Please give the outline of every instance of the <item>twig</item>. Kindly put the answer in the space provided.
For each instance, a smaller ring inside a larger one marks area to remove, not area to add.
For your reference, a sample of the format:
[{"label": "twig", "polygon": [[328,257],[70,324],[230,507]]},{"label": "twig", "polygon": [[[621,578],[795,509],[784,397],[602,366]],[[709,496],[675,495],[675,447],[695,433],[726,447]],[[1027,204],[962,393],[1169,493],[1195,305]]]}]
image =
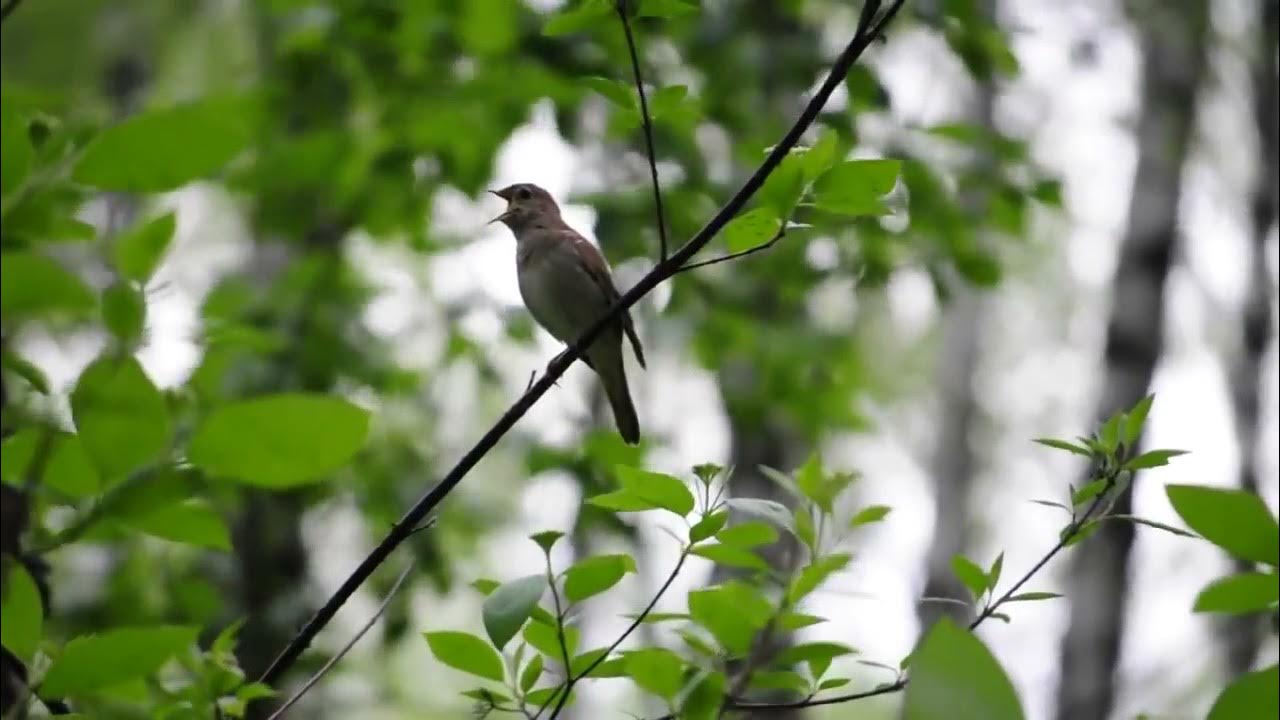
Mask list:
[{"label": "twig", "polygon": [[677,273],[689,271],[694,269],[738,259],[770,249],[786,235],[786,226],[785,221],[772,238],[762,244],[744,250],[721,256],[688,264],[678,269]]},{"label": "twig", "polygon": [[277,720],[306,693],[353,648],[356,643],[368,632],[382,615],[409,575],[414,565],[412,560],[401,573],[374,614],[356,634],[347,642],[345,646],[312,676],[292,697],[270,716],[267,720]]},{"label": "twig", "polygon": [[663,205],[656,160],[656,152],[653,138],[652,125],[642,78],[636,45],[627,13],[628,0],[616,0],[615,9],[622,24],[628,48],[636,88],[638,94],[641,113],[642,127],[646,143],[648,161],[655,204],[660,245],[660,259],[664,261],[668,258],[668,243]]},{"label": "twig", "polygon": [[[562,606],[548,554],[546,562],[547,566],[546,571],[556,613],[556,623],[557,639],[560,651],[566,679],[565,688],[559,703],[555,706],[557,712],[572,689],[572,685],[569,681],[572,677],[571,663],[564,631],[564,620],[565,610]],[[546,708],[550,706],[550,697],[547,703],[541,706],[532,720],[538,720]]]},{"label": "twig", "polygon": [[592,671],[602,663],[640,626],[675,580],[689,554],[689,548],[684,548],[676,564],[669,575],[645,608],[635,617],[629,627],[601,654],[592,661],[582,672],[575,674],[571,673],[552,713],[549,720],[556,720],[577,682],[583,678],[589,676]]},{"label": "twig", "polygon": [[500,417],[442,479],[411,507],[390,531],[291,640],[259,679],[267,685],[275,684],[299,658],[322,628],[330,622],[338,610],[407,537],[420,521],[435,509],[475,466],[554,384],[607,326],[658,285],[671,277],[714,238],[745,206],[796,144],[821,111],[832,94],[842,83],[849,70],[896,14],[906,0],[894,0],[878,22],[872,22],[880,7],[880,0],[867,0],[864,4],[858,31],[835,60],[827,77],[792,126],[751,176],[702,229],[666,259],[661,261],[624,294],[563,353],[551,362],[546,373]]}]

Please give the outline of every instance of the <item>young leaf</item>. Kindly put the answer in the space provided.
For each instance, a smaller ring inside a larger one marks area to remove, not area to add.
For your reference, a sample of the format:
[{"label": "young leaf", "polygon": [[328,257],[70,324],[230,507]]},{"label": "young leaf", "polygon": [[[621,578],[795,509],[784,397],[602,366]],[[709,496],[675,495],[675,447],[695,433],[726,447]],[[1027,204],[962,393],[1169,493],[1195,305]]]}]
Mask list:
[{"label": "young leaf", "polygon": [[689,533],[689,539],[691,543],[696,543],[713,536],[723,528],[728,519],[729,514],[727,510],[721,510],[708,515],[691,527]]},{"label": "young leaf", "polygon": [[832,678],[830,679],[824,680],[819,684],[818,689],[820,691],[839,688],[848,684],[852,681],[847,678]]},{"label": "young leaf", "polygon": [[1038,601],[1058,598],[1063,596],[1061,594],[1050,592],[1027,592],[1014,595],[1008,598],[1005,602],[1017,602]]},{"label": "young leaf", "polygon": [[993,590],[997,587],[1002,572],[1004,552],[1000,552],[997,557],[993,562],[986,574],[988,579],[988,587]]},{"label": "young leaf", "polygon": [[1249,492],[1190,485],[1169,485],[1166,489],[1169,500],[1184,522],[1203,537],[1238,558],[1267,564],[1276,567],[1280,562],[1280,526],[1259,496]]},{"label": "young leaf", "polygon": [[549,554],[552,548],[558,540],[564,536],[564,532],[549,530],[533,534],[529,537],[543,550],[544,554]]},{"label": "young leaf", "polygon": [[542,575],[530,575],[501,585],[486,597],[482,607],[483,623],[493,645],[500,651],[527,621],[533,609],[538,603],[546,589],[546,578]]},{"label": "young leaf", "polygon": [[1207,720],[1237,720],[1243,718],[1273,718],[1280,714],[1280,665],[1274,665],[1258,671],[1246,673],[1235,680],[1219,695],[1209,712]]},{"label": "young leaf", "polygon": [[759,521],[749,521],[731,526],[718,532],[715,537],[722,543],[742,548],[750,548],[762,545],[768,545],[778,540],[778,532],[771,526]]},{"label": "young leaf", "polygon": [[683,517],[693,510],[695,503],[694,497],[684,482],[672,476],[625,466],[617,466],[616,471],[619,482],[624,490],[650,504],[651,507],[665,509]]},{"label": "young leaf", "polygon": [[766,520],[779,527],[786,529],[794,535],[796,531],[792,521],[790,511],[783,505],[775,501],[755,498],[731,498],[725,501],[731,509]]},{"label": "young leaf", "polygon": [[543,656],[539,654],[535,654],[534,656],[521,672],[520,677],[520,687],[522,692],[527,693],[535,686],[543,671]]},{"label": "young leaf", "polygon": [[809,549],[810,553],[816,553],[818,542],[816,530],[810,509],[806,504],[797,506],[793,515],[793,524],[797,538]]},{"label": "young leaf", "polygon": [[122,523],[150,535],[172,541],[213,550],[228,551],[232,549],[229,530],[222,516],[205,502],[200,500],[192,500],[180,503],[165,505],[147,513],[122,519]]},{"label": "young leaf", "polygon": [[777,623],[780,628],[787,630],[794,630],[820,623],[827,622],[827,619],[816,615],[794,612],[784,612],[778,618]]},{"label": "young leaf", "polygon": [[195,643],[199,628],[192,626],[119,627],[96,635],[82,636],[71,640],[56,657],[44,677],[40,688],[52,697],[78,696],[146,677],[157,671],[171,658],[190,649]]},{"label": "young leaf", "polygon": [[[559,702],[559,696],[564,687],[560,686],[555,686],[534,690],[527,693],[525,699],[528,704],[536,708],[540,708],[546,706],[553,706]],[[564,704],[566,707],[572,704],[575,698],[575,694],[571,693]]]},{"label": "young leaf", "polygon": [[716,720],[720,715],[727,681],[723,672],[703,670],[697,671],[690,683],[690,689],[684,698],[680,711],[680,720]]},{"label": "young leaf", "polygon": [[641,688],[668,701],[672,700],[681,688],[684,662],[679,656],[669,650],[661,648],[648,648],[642,650],[625,653],[623,666],[627,676],[631,677]]},{"label": "young leaf", "polygon": [[625,109],[635,109],[638,104],[633,90],[631,86],[616,80],[600,77],[586,77],[579,80],[586,86],[607,99],[614,104]]},{"label": "young leaf", "polygon": [[825,210],[853,216],[868,215],[879,215],[885,212],[883,197],[894,189],[902,164],[896,160],[876,160],[854,160],[838,163],[820,177],[814,185],[814,201],[816,206]]},{"label": "young leaf", "polygon": [[1036,438],[1034,442],[1049,447],[1065,451],[1085,457],[1092,457],[1092,452],[1087,448],[1065,441],[1052,438]]},{"label": "young leaf", "polygon": [[713,463],[703,463],[693,467],[692,470],[695,475],[705,486],[709,487],[716,477],[722,472],[723,468]]},{"label": "young leaf", "polygon": [[675,18],[697,13],[699,8],[696,3],[691,0],[642,0],[636,12],[637,17],[664,18]]},{"label": "young leaf", "polygon": [[115,267],[121,276],[144,285],[148,282],[172,240],[176,227],[176,217],[172,211],[149,220],[121,234],[115,242],[113,257]]},{"label": "young leaf", "polygon": [[55,261],[41,254],[25,251],[6,251],[0,257],[0,315],[7,319],[28,316],[59,314],[76,315],[87,312],[95,306],[96,297],[78,276],[68,271]]},{"label": "young leaf", "polygon": [[73,178],[78,182],[106,190],[143,193],[171,190],[211,174],[220,169],[247,147],[254,133],[254,114],[252,106],[242,97],[208,98],[192,103],[140,113],[98,134],[81,155],[73,171]]},{"label": "young leaf", "polygon": [[861,509],[850,520],[849,527],[853,528],[882,521],[892,511],[891,507],[883,505],[873,505]]},{"label": "young leaf", "polygon": [[745,654],[749,649],[756,633],[767,624],[773,612],[771,604],[754,587],[738,582],[729,582],[722,585],[690,592],[688,596],[689,611],[695,622],[708,630],[724,648],[738,655]]},{"label": "young leaf", "polygon": [[1171,458],[1186,454],[1187,451],[1162,449],[1160,450],[1154,450],[1143,453],[1125,462],[1123,469],[1132,471],[1134,470],[1158,467],[1168,465]]},{"label": "young leaf", "polygon": [[549,36],[558,36],[581,32],[587,29],[600,24],[609,19],[611,15],[610,3],[599,0],[583,0],[571,8],[560,12],[552,16],[543,26],[543,34]]},{"label": "young leaf", "polygon": [[653,509],[653,505],[639,496],[627,490],[618,490],[606,494],[598,495],[588,499],[588,503],[597,507],[618,512],[639,512]]},{"label": "young leaf", "polygon": [[1072,493],[1072,503],[1077,506],[1087,503],[1106,490],[1109,483],[1108,478],[1102,478],[1092,481]]},{"label": "young leaf", "polygon": [[22,660],[28,663],[33,658],[41,642],[43,630],[43,608],[40,592],[32,577],[21,563],[14,563],[8,571],[2,605],[0,605],[0,644]]},{"label": "young leaf", "polygon": [[163,397],[136,359],[130,356],[123,358],[102,357],[95,361],[83,372],[71,397],[72,414],[80,437],[88,454],[104,480],[117,480],[157,458],[167,449],[171,433],[171,425],[168,408]]},{"label": "young leaf", "polygon": [[213,475],[273,489],[289,488],[317,480],[347,463],[364,444],[369,424],[369,412],[337,397],[314,394],[286,393],[230,403],[217,408],[197,426],[188,448],[188,457],[193,464]]},{"label": "young leaf", "polygon": [[504,679],[503,661],[495,649],[476,636],[467,633],[454,631],[440,631],[423,633],[433,654],[444,664],[464,672],[501,683]]},{"label": "young leaf", "polygon": [[980,598],[990,586],[990,582],[984,570],[974,562],[961,555],[957,555],[952,558],[951,565],[954,574],[969,590],[975,599]]},{"label": "young leaf", "polygon": [[633,557],[623,554],[614,554],[589,557],[575,564],[565,572],[564,590],[566,598],[572,603],[586,599],[609,589],[622,579],[627,572],[636,572],[636,567]]},{"label": "young leaf", "polygon": [[829,576],[845,568],[853,557],[847,553],[836,553],[815,560],[812,564],[802,569],[788,589],[788,599],[791,604],[797,603],[820,586]]},{"label": "young leaf", "polygon": [[932,720],[945,717],[951,720],[1021,720],[1024,716],[1017,694],[1005,673],[988,649],[968,631],[956,626],[949,618],[943,617],[932,628],[911,656],[911,681],[907,686],[904,701],[904,717],[908,720]]},{"label": "young leaf", "polygon": [[144,329],[147,309],[145,299],[139,289],[127,283],[115,283],[104,290],[101,301],[101,311],[104,324],[108,331],[127,347],[140,338]]},{"label": "young leaf", "polygon": [[761,558],[746,548],[722,544],[701,545],[694,548],[691,553],[708,559],[720,565],[755,570],[767,570],[768,566]]},{"label": "young leaf", "polygon": [[799,695],[803,695],[809,690],[809,683],[803,676],[796,672],[788,670],[780,671],[761,670],[752,673],[748,684],[752,689],[763,690],[785,691]]},{"label": "young leaf", "polygon": [[834,658],[857,653],[855,649],[841,643],[829,642],[809,642],[794,645],[781,651],[774,662],[780,667],[790,667],[800,663],[808,663],[812,676],[818,680],[825,672]]},{"label": "young leaf", "polygon": [[[559,662],[561,658],[561,652],[557,628],[553,623],[533,622],[527,624],[524,629],[522,635],[525,641],[531,646],[546,656]],[[577,645],[578,633],[577,628],[570,626],[564,626],[565,646],[572,657]]]},{"label": "young leaf", "polygon": [[1149,394],[1132,408],[1126,416],[1123,431],[1123,440],[1128,447],[1135,447],[1141,435],[1145,422],[1153,403],[1154,395]]},{"label": "young leaf", "polygon": [[774,237],[783,225],[775,209],[768,207],[759,207],[735,217],[720,233],[726,248],[731,252],[740,252],[765,243]]},{"label": "young leaf", "polygon": [[1246,572],[1218,579],[1208,585],[1198,594],[1193,608],[1194,612],[1241,614],[1263,611],[1274,608],[1280,600],[1280,581],[1275,574],[1268,573]]}]

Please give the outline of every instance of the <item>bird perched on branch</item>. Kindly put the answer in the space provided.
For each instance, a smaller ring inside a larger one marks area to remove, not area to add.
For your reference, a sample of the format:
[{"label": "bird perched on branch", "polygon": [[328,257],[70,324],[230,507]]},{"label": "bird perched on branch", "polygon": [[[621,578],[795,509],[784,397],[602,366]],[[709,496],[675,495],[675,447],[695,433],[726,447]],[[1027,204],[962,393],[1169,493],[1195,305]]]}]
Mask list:
[{"label": "bird perched on branch", "polygon": [[[490,192],[507,201],[507,210],[489,222],[501,221],[511,229],[517,242],[517,273],[521,296],[534,319],[555,338],[569,345],[605,313],[609,306],[620,298],[606,261],[596,247],[564,222],[557,204],[548,192],[534,184],[523,183]],[[583,359],[600,378],[622,438],[630,444],[638,443],[640,435],[639,423],[629,391],[623,362],[622,339],[625,332],[641,368],[645,366],[643,350],[628,312],[624,312],[602,331],[585,351]]]}]

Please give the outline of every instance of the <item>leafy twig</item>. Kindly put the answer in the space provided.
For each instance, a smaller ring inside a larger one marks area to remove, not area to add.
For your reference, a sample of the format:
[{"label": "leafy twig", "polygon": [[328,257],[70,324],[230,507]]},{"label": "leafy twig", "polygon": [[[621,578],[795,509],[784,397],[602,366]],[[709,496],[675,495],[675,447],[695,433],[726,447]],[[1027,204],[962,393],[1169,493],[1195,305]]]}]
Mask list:
[{"label": "leafy twig", "polygon": [[763,243],[744,250],[717,257],[688,264],[680,268],[676,272],[684,272],[703,267],[738,259],[770,249],[786,235],[786,225],[785,221],[771,239]]},{"label": "leafy twig", "polygon": [[414,565],[412,560],[400,574],[374,614],[356,634],[286,702],[270,716],[268,720],[277,720],[306,693],[353,648],[356,643],[368,632],[382,615],[409,575]]},{"label": "leafy twig", "polygon": [[552,361],[544,375],[512,405],[458,461],[439,483],[421,497],[289,642],[260,678],[261,682],[273,685],[295,663],[320,631],[372,573],[408,538],[414,528],[443,501],[472,469],[558,380],[605,328],[658,285],[672,277],[715,237],[745,206],[799,141],[857,60],[872,44],[906,1],[894,0],[884,13],[880,14],[881,0],[868,0],[864,3],[858,30],[833,63],[828,75],[795,122],[756,170],[698,233],[638,281],[572,343],[566,351]]},{"label": "leafy twig", "polygon": [[628,0],[616,0],[615,9],[622,24],[628,48],[636,88],[639,100],[643,133],[645,138],[660,243],[660,259],[664,261],[668,258],[668,243],[664,211],[657,167],[655,144],[653,139],[652,120],[649,111],[641,73],[637,49],[629,19],[627,15]]},{"label": "leafy twig", "polygon": [[686,547],[682,551],[676,564],[664,582],[644,609],[636,616],[628,627],[605,651],[597,657],[579,673],[571,673],[551,715],[550,720],[557,718],[571,693],[575,684],[583,678],[589,676],[592,671],[601,664],[640,626],[669,588],[681,570],[689,554],[690,548]]},{"label": "leafy twig", "polygon": [[[548,553],[546,572],[551,591],[556,612],[556,627],[557,637],[566,679],[564,690],[560,695],[558,703],[552,717],[564,703],[572,689],[572,669],[564,629],[565,609],[562,607],[559,594],[550,562],[550,558]],[[543,711],[551,705],[548,699],[548,703],[543,705],[533,717],[536,720],[541,717]]]}]

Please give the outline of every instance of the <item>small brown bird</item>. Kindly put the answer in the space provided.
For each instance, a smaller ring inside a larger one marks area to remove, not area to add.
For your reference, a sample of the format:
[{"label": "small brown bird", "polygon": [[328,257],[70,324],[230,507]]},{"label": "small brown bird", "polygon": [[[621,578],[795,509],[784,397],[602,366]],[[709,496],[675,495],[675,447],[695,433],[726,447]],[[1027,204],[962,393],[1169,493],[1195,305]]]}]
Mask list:
[{"label": "small brown bird", "polygon": [[[558,205],[548,192],[534,184],[523,183],[490,192],[508,202],[507,210],[490,222],[501,221],[511,229],[517,242],[517,273],[521,296],[534,319],[555,338],[567,344],[572,343],[597,320],[620,295],[613,282],[609,267],[598,249],[563,221]],[[629,314],[625,311],[617,321],[603,331],[584,353],[584,360],[599,376],[614,414],[616,424],[623,439],[630,444],[638,443],[640,436],[639,422],[629,392],[622,356],[622,337],[625,332],[641,368],[645,366],[643,351]]]}]

